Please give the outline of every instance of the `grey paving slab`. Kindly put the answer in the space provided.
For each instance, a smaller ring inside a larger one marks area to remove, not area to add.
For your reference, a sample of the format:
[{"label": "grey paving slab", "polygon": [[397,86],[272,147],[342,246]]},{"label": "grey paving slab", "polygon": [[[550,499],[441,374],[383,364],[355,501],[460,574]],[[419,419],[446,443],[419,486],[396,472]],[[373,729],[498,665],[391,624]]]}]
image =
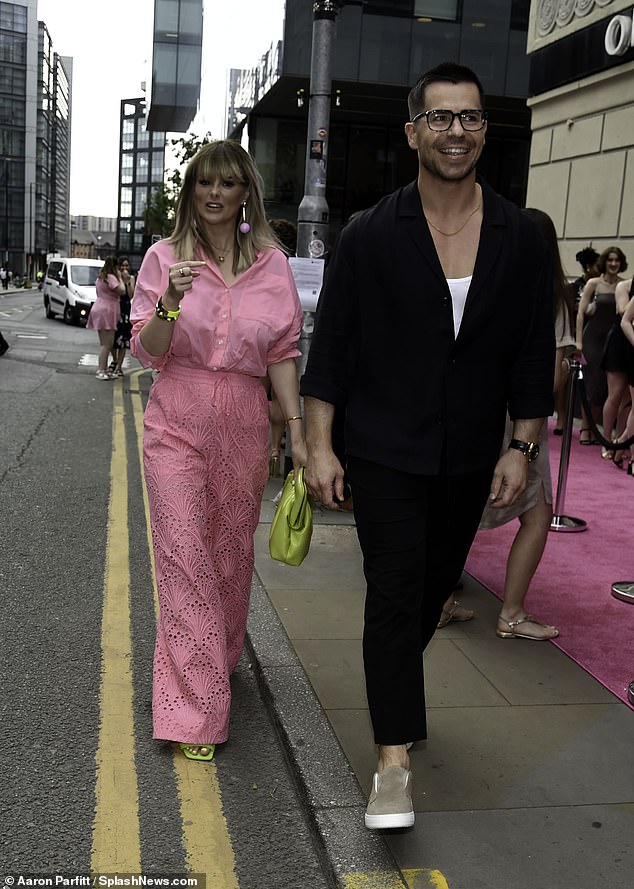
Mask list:
[{"label": "grey paving slab", "polygon": [[343,640],[316,639],[318,640],[294,640],[294,647],[322,706],[327,710],[367,707],[362,657],[361,641],[359,639]]},{"label": "grey paving slab", "polygon": [[[414,803],[417,812],[479,810],[557,805],[626,804],[634,801],[634,773],[631,768],[615,767],[615,763],[627,763],[634,745],[634,716],[620,704],[609,705],[581,705],[554,707],[431,708],[428,713],[429,737],[425,744],[415,745],[410,754],[414,776]],[[369,788],[376,761],[375,749],[367,737],[367,715],[359,710],[345,712],[328,711],[329,718],[362,787]]]},{"label": "grey paving slab", "polygon": [[508,700],[490,681],[486,673],[478,668],[463,652],[460,643],[453,639],[447,639],[439,633],[430,644],[425,652],[424,663],[427,707],[478,707],[508,706]]},{"label": "grey paving slab", "polygon": [[386,833],[386,841],[402,869],[426,868],[441,872],[449,889],[608,889],[629,889],[632,885],[634,805],[619,806],[613,805],[523,809],[506,811],[418,814],[415,828],[407,833]]},{"label": "grey paving slab", "polygon": [[303,590],[292,588],[269,588],[268,593],[290,638],[294,640],[307,639],[360,639],[363,631],[363,612],[365,593],[361,588],[344,586]]},{"label": "grey paving slab", "polygon": [[472,638],[455,639],[455,644],[469,660],[510,703],[522,706],[534,704],[614,703],[615,697],[552,643],[512,639],[499,639],[492,634],[487,640]]}]

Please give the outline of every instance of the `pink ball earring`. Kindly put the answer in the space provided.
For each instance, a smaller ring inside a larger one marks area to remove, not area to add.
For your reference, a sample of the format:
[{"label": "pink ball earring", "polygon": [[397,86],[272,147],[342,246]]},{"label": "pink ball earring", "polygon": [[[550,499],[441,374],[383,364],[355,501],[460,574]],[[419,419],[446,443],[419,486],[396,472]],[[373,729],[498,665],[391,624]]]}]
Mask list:
[{"label": "pink ball earring", "polygon": [[246,234],[251,230],[251,226],[246,220],[246,201],[242,205],[242,221],[239,226],[240,232]]}]

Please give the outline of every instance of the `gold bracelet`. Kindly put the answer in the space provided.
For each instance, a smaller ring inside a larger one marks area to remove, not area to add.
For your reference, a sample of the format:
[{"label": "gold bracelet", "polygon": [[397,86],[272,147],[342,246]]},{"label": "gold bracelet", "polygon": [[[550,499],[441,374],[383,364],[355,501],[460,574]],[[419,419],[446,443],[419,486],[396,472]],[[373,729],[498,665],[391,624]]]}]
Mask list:
[{"label": "gold bracelet", "polygon": [[176,321],[180,314],[181,311],[180,304],[178,309],[173,311],[166,309],[163,305],[162,300],[160,297],[155,308],[156,315],[163,320],[172,323]]},{"label": "gold bracelet", "polygon": [[286,423],[288,424],[290,422],[296,420],[302,420],[302,417],[300,416],[294,416],[286,419]]}]

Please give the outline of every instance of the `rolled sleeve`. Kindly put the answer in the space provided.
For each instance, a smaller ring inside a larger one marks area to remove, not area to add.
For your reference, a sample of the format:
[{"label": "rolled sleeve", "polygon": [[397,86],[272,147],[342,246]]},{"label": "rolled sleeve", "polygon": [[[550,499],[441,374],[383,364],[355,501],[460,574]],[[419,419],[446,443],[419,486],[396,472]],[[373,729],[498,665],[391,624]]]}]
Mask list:
[{"label": "rolled sleeve", "polygon": [[130,342],[130,351],[144,367],[148,367],[161,370],[170,358],[170,350],[160,356],[151,355],[144,347],[140,339],[140,334],[145,325],[154,313],[156,304],[167,287],[169,268],[168,264],[163,266],[155,244],[147,252],[138,275],[133,298],[131,313],[132,332]]},{"label": "rolled sleeve", "polygon": [[297,346],[301,334],[303,323],[303,312],[290,266],[286,261],[287,287],[288,295],[292,305],[292,314],[290,323],[272,346],[268,349],[266,360],[267,365],[276,364],[288,359],[295,359],[300,357],[301,353]]}]

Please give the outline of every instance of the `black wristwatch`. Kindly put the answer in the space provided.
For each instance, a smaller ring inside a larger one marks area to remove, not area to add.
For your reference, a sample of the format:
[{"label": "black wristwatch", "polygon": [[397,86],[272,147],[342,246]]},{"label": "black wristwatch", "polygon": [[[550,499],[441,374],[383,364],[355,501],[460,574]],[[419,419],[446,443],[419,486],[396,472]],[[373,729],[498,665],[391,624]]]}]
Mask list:
[{"label": "black wristwatch", "polygon": [[526,457],[529,463],[530,463],[537,459],[539,452],[539,445],[534,442],[528,442],[517,439],[511,439],[508,446],[510,448],[518,450]]}]

